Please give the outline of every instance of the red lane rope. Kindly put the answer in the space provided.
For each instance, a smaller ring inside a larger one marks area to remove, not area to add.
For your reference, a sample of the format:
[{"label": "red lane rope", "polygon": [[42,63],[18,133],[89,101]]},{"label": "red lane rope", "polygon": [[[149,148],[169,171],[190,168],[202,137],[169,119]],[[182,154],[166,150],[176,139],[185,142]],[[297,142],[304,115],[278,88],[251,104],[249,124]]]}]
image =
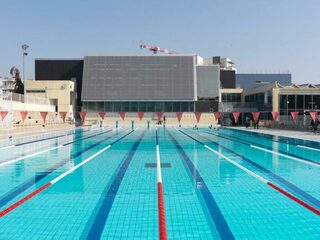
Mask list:
[{"label": "red lane rope", "polygon": [[32,198],[36,195],[38,194],[53,184],[49,182],[26,196],[18,201],[11,205],[7,208],[0,212],[0,218],[4,216],[22,204]]},{"label": "red lane rope", "polygon": [[158,208],[159,226],[159,239],[162,240],[167,240],[167,236],[166,223],[165,216],[164,201],[162,183],[160,182],[158,182]]},{"label": "red lane rope", "polygon": [[304,207],[308,209],[318,215],[320,215],[320,210],[317,209],[308,204],[309,203],[304,202],[298,198],[292,195],[288,192],[287,192],[279,187],[270,182],[267,183],[267,184],[279,192],[283,194],[288,197],[294,201],[298,203]]}]

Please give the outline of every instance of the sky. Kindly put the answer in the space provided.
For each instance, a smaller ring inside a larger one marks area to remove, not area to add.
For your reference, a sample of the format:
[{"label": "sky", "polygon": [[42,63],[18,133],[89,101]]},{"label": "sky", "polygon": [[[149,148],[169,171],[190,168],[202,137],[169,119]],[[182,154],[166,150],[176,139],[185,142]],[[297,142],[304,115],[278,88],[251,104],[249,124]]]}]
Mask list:
[{"label": "sky", "polygon": [[10,67],[15,66],[22,70],[22,51],[21,46],[24,42],[29,45],[29,54],[26,58],[26,77],[34,80],[34,58],[81,58],[86,55],[121,54],[150,54],[145,50],[141,50],[139,46],[140,42],[163,47],[179,53],[197,54],[203,57],[217,56],[221,55],[230,58],[235,62],[239,73],[292,73],[292,79],[294,83],[320,83],[320,0],[312,0],[197,0],[85,0],[0,0],[0,76],[8,78]]}]

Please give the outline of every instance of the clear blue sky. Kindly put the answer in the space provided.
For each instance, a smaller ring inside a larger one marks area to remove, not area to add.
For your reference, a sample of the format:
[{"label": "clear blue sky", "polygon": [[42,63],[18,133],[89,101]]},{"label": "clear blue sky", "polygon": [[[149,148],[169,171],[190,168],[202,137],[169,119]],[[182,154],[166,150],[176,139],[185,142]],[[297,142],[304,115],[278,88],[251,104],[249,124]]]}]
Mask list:
[{"label": "clear blue sky", "polygon": [[212,0],[104,0],[29,0],[1,0],[0,31],[1,35],[0,76],[8,76],[10,67],[15,66],[22,68],[22,62],[21,43],[27,43],[30,47],[30,53],[27,59],[26,72],[27,77],[34,78],[34,58],[80,58],[85,55],[96,54],[121,54],[125,53],[136,54],[148,53],[138,48],[140,40],[146,43],[157,45],[182,53],[196,53],[204,57],[219,55],[226,56],[234,60],[237,64],[238,72],[283,72],[290,71],[293,75],[293,81],[297,83],[320,83],[320,0],[314,0]]}]

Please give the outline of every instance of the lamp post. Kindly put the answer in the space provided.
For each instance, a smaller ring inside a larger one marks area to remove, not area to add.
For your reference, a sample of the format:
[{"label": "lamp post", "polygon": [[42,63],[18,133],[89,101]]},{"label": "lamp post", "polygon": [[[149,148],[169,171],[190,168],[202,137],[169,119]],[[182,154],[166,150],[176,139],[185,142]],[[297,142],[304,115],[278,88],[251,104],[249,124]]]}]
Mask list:
[{"label": "lamp post", "polygon": [[24,44],[20,47],[22,47],[23,53],[23,82],[25,79],[25,56],[29,55],[28,54],[27,49],[30,47],[26,44]]}]

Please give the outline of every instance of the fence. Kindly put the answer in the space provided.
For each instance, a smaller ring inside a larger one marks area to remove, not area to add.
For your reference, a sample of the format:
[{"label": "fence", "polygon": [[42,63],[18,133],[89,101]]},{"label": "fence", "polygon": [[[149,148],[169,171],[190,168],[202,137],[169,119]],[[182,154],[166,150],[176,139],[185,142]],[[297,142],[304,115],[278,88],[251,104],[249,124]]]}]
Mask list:
[{"label": "fence", "polygon": [[34,96],[30,95],[25,95],[14,93],[5,93],[7,94],[2,94],[0,98],[4,101],[10,101],[23,103],[34,104],[47,105],[51,105],[48,99]]}]

